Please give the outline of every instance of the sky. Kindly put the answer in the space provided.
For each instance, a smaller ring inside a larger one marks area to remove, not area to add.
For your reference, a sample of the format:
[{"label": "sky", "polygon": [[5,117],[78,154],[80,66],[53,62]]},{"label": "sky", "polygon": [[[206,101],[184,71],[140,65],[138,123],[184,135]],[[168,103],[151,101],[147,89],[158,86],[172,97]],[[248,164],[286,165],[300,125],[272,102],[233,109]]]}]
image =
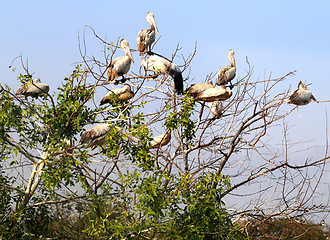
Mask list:
[{"label": "sky", "polygon": [[[192,76],[198,82],[204,80],[206,75],[217,71],[220,65],[227,64],[227,51],[234,48],[239,77],[244,75],[246,66],[245,59],[247,55],[255,70],[255,77],[261,77],[271,72],[273,76],[281,76],[293,70],[297,70],[296,76],[292,81],[292,86],[296,86],[300,80],[309,83],[313,83],[310,88],[318,99],[326,99],[329,86],[327,79],[329,75],[330,34],[328,30],[330,22],[330,1],[258,1],[190,1],[168,1],[159,5],[153,1],[140,2],[136,1],[92,1],[31,1],[1,1],[0,6],[1,37],[0,42],[0,68],[2,75],[0,82],[10,83],[13,88],[20,84],[15,80],[18,74],[11,71],[8,67],[13,59],[21,54],[24,58],[28,58],[30,70],[44,81],[54,83],[54,86],[72,71],[73,64],[81,60],[78,48],[78,34],[82,35],[85,25],[91,26],[101,36],[113,42],[122,37],[126,38],[130,44],[131,48],[136,48],[136,35],[140,29],[145,29],[149,26],[145,19],[146,12],[150,11],[154,13],[161,37],[156,50],[166,56],[170,56],[178,43],[183,47],[182,54],[191,53],[197,41],[197,53],[192,65]],[[91,42],[87,42],[89,52],[95,55],[100,54],[102,49],[92,37],[91,31],[86,30]]]},{"label": "sky", "polygon": [[[100,37],[106,38],[109,42],[124,38],[128,40],[131,48],[136,49],[136,37],[139,30],[149,28],[145,18],[148,11],[153,12],[161,36],[155,51],[170,58],[178,43],[182,48],[181,53],[186,56],[194,50],[195,43],[197,43],[197,53],[191,65],[191,77],[194,83],[203,82],[208,74],[216,72],[220,66],[228,64],[227,54],[229,49],[234,49],[237,66],[237,77],[243,77],[247,68],[246,56],[254,67],[253,79],[262,79],[266,76],[280,77],[291,71],[297,71],[294,77],[288,78],[283,87],[295,89],[300,81],[310,84],[309,88],[318,100],[330,100],[330,1],[279,0],[275,1],[256,0],[220,1],[90,1],[83,0],[59,1],[41,1],[36,0],[24,1],[9,1],[1,0],[0,5],[0,29],[1,33],[0,44],[0,82],[7,84],[16,90],[20,84],[16,77],[23,71],[18,62],[14,62],[15,72],[9,67],[14,59],[21,54],[25,60],[28,59],[30,72],[34,72],[34,78],[39,77],[44,82],[50,85],[51,91],[56,89],[63,79],[71,73],[75,64],[80,61],[78,36],[82,36],[86,24],[92,27]],[[325,146],[327,115],[330,103],[312,103],[291,114],[295,121],[292,125],[290,136],[299,139],[309,138],[315,146]],[[90,55],[101,56],[103,48],[93,36],[91,31],[86,29],[87,50]],[[307,153],[307,157],[323,154],[324,150],[316,148]],[[134,53],[135,65],[139,63],[138,54]],[[325,176],[324,182],[330,182],[330,177]]]}]

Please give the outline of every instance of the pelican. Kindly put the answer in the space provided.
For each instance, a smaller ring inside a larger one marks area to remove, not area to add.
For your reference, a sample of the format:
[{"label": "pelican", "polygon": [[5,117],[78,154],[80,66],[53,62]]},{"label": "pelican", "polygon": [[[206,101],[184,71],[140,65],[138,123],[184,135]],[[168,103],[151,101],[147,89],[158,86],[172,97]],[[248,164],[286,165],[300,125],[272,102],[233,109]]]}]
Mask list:
[{"label": "pelican", "polygon": [[212,101],[214,102],[209,102],[208,105],[209,108],[212,113],[215,117],[216,118],[220,118],[222,115],[222,101]]},{"label": "pelican", "polygon": [[306,105],[311,102],[311,100],[318,102],[310,91],[308,90],[306,85],[300,81],[298,85],[298,89],[293,91],[290,96],[289,99],[289,103],[291,103],[299,106],[300,105]]},{"label": "pelican", "polygon": [[228,54],[228,58],[231,64],[230,66],[228,65],[223,67],[218,71],[217,76],[217,85],[225,85],[230,81],[231,84],[231,80],[235,78],[236,74],[236,64],[234,56],[234,52],[231,48]]},{"label": "pelican", "polygon": [[146,17],[147,22],[151,25],[150,29],[142,30],[140,30],[137,36],[137,41],[138,53],[139,51],[140,55],[144,55],[149,49],[150,52],[152,43],[155,41],[155,29],[159,35],[159,33],[154,17],[154,15],[150,12],[149,11]]},{"label": "pelican", "polygon": [[209,88],[205,90],[196,96],[195,99],[197,101],[213,102],[214,101],[225,100],[231,97],[232,93],[232,91],[230,90],[226,90],[226,86],[222,85],[216,88]]},{"label": "pelican", "polygon": [[120,44],[120,48],[125,52],[125,56],[118,57],[112,60],[109,65],[107,71],[107,80],[111,83],[115,82],[117,83],[119,82],[115,80],[120,76],[122,76],[122,82],[125,82],[125,79],[123,75],[127,73],[129,71],[131,64],[131,60],[134,64],[134,61],[127,40],[123,39],[121,39]]},{"label": "pelican", "polygon": [[214,88],[213,83],[212,85],[212,81],[208,81],[210,82],[203,83],[199,83],[191,85],[187,90],[187,91],[191,93],[191,94],[194,98],[199,94],[203,92],[205,90],[210,88]]},{"label": "pelican", "polygon": [[171,133],[172,132],[168,131],[165,133],[160,135],[153,138],[150,142],[149,148],[159,148],[159,147],[167,145],[171,139]]},{"label": "pelican", "polygon": [[16,95],[33,96],[43,95],[49,92],[49,85],[47,84],[41,83],[40,78],[38,78],[29,83],[23,84],[22,84],[18,90],[17,89]]},{"label": "pelican", "polygon": [[89,129],[82,133],[81,138],[79,142],[82,144],[88,143],[89,142],[88,146],[85,148],[87,148],[91,147],[93,151],[97,146],[101,146],[104,145],[106,138],[107,135],[110,130],[110,128],[108,124],[100,124],[98,125],[97,125],[91,129]]},{"label": "pelican", "polygon": [[181,71],[179,67],[175,64],[163,58],[156,56],[153,55],[148,58],[141,58],[141,64],[144,68],[152,71],[156,73],[157,74],[168,74],[173,77],[174,81],[174,88],[176,93],[180,95],[183,94],[183,80]]},{"label": "pelican", "polygon": [[116,99],[115,96],[117,96],[120,102],[125,102],[129,100],[134,97],[134,93],[129,85],[125,85],[124,87],[120,88],[116,88],[111,90],[107,92],[103,99],[101,100],[100,105],[102,105],[111,102],[112,99]]}]

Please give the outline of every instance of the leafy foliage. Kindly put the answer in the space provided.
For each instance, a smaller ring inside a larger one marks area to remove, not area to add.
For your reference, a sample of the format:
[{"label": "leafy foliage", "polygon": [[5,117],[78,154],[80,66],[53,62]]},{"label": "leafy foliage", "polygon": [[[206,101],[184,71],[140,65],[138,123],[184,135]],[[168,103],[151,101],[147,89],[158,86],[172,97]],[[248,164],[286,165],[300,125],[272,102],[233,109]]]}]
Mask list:
[{"label": "leafy foliage", "polygon": [[191,145],[192,143],[193,137],[195,136],[193,131],[194,127],[195,127],[193,121],[189,118],[192,116],[195,103],[193,98],[189,97],[188,93],[183,100],[183,101],[180,107],[181,107],[179,111],[172,112],[168,117],[165,122],[167,129],[172,130],[176,129],[180,132],[183,139],[186,144]]},{"label": "leafy foliage", "polygon": [[93,98],[94,94],[94,88],[86,88],[86,76],[85,70],[81,70],[79,64],[70,78],[65,78],[62,86],[58,87],[59,92],[57,96],[57,100],[55,106],[50,106],[46,109],[44,117],[44,123],[47,127],[47,129],[52,135],[51,141],[48,141],[47,144],[52,144],[53,141],[57,141],[60,139],[70,139],[82,130],[82,126],[95,120],[95,113],[98,109],[93,110],[87,106],[87,102]]}]

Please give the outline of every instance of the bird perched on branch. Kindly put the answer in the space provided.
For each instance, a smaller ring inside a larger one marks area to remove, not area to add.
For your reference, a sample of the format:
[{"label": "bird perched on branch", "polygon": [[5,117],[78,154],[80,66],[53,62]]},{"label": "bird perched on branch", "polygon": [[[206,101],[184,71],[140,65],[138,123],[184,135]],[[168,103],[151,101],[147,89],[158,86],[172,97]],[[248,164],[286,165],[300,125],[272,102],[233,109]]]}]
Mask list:
[{"label": "bird perched on branch", "polygon": [[171,62],[166,59],[153,55],[147,58],[141,58],[141,64],[144,68],[154,72],[157,74],[162,74],[166,75],[167,74],[174,78],[174,88],[176,93],[180,95],[183,94],[183,80],[182,73],[179,67],[175,64]]},{"label": "bird perched on branch", "polygon": [[294,90],[291,94],[289,98],[289,103],[291,103],[299,106],[300,105],[306,105],[311,102],[311,100],[318,102],[310,91],[308,90],[306,85],[300,81],[298,85],[298,89]]},{"label": "bird perched on branch", "polygon": [[108,124],[99,124],[92,128],[87,130],[82,133],[81,138],[79,142],[82,144],[89,143],[87,147],[85,148],[87,148],[91,147],[93,151],[97,146],[101,146],[104,145],[106,138],[107,135],[110,130],[110,128]]},{"label": "bird perched on branch", "polygon": [[208,81],[210,82],[202,83],[192,84],[186,91],[190,92],[191,96],[195,98],[200,94],[207,89],[211,88],[215,88],[214,87],[212,83],[212,81]]},{"label": "bird perched on branch", "polygon": [[234,52],[231,48],[228,54],[228,58],[231,64],[230,66],[228,65],[223,67],[218,71],[217,76],[217,85],[226,85],[229,81],[231,84],[231,80],[235,78],[236,74],[236,64],[234,56]]},{"label": "bird perched on branch", "polygon": [[208,106],[210,110],[214,116],[216,118],[220,118],[222,115],[222,110],[223,106],[222,105],[222,101],[215,101],[211,102],[208,102]]},{"label": "bird perched on branch", "polygon": [[201,101],[210,102],[222,100],[222,101],[227,99],[231,97],[232,95],[232,91],[230,90],[226,90],[226,86],[222,85],[216,88],[209,88],[205,90],[196,96],[195,99],[197,101]]},{"label": "bird perched on branch", "polygon": [[118,83],[118,81],[116,81],[119,76],[122,76],[121,82],[125,82],[126,80],[123,75],[127,73],[129,71],[131,64],[131,60],[134,64],[134,61],[127,40],[123,39],[121,39],[120,44],[120,48],[125,52],[125,56],[118,57],[112,60],[109,65],[107,69],[107,81],[110,83]]},{"label": "bird perched on branch", "polygon": [[149,11],[146,17],[147,22],[150,24],[150,29],[142,30],[140,30],[137,36],[137,43],[138,53],[139,51],[140,55],[144,55],[146,52],[151,50],[151,46],[152,44],[155,40],[155,29],[159,35],[159,33],[154,17],[154,15],[150,12]]},{"label": "bird perched on branch", "polygon": [[150,143],[149,148],[159,148],[159,147],[167,145],[169,143],[171,139],[171,133],[172,132],[168,131],[167,132],[158,136],[154,137]]},{"label": "bird perched on branch", "polygon": [[19,89],[17,90],[16,95],[31,96],[36,96],[43,95],[49,92],[49,85],[47,84],[41,83],[40,78],[37,78],[31,82],[27,83],[21,85]]},{"label": "bird perched on branch", "polygon": [[117,97],[121,102],[125,102],[129,100],[134,97],[134,93],[129,85],[125,85],[124,87],[120,88],[116,88],[111,90],[107,92],[103,99],[101,100],[100,105],[102,105],[111,102],[111,100],[116,100]]}]

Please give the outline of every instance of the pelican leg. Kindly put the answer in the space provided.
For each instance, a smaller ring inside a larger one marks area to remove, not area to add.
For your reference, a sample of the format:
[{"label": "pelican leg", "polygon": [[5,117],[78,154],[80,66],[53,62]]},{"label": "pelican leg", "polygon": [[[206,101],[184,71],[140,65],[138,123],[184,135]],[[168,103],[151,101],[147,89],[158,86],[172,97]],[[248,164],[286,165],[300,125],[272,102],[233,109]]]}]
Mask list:
[{"label": "pelican leg", "polygon": [[229,82],[230,84],[229,88],[231,91],[234,87],[234,84],[233,86],[231,79]]},{"label": "pelican leg", "polygon": [[156,79],[160,74],[152,74],[154,75],[149,75],[152,79]]},{"label": "pelican leg", "polygon": [[150,56],[154,55],[154,52],[151,51],[151,49],[145,53],[148,53],[146,54]]},{"label": "pelican leg", "polygon": [[128,79],[124,78],[124,76],[122,76],[122,79],[118,80],[116,79],[114,84],[117,85],[121,82],[122,83],[126,82],[126,80]]},{"label": "pelican leg", "polygon": [[127,79],[126,79],[123,75],[121,80],[119,80],[123,83],[126,82]]},{"label": "pelican leg", "polygon": [[102,146],[100,146],[102,150],[101,152],[104,154],[106,154],[106,149]]},{"label": "pelican leg", "polygon": [[156,74],[158,73],[154,73],[152,74],[153,73],[148,74],[147,72],[148,68],[147,70],[144,66],[143,68],[145,76],[151,77],[152,79],[156,79],[160,74],[161,73]]}]

